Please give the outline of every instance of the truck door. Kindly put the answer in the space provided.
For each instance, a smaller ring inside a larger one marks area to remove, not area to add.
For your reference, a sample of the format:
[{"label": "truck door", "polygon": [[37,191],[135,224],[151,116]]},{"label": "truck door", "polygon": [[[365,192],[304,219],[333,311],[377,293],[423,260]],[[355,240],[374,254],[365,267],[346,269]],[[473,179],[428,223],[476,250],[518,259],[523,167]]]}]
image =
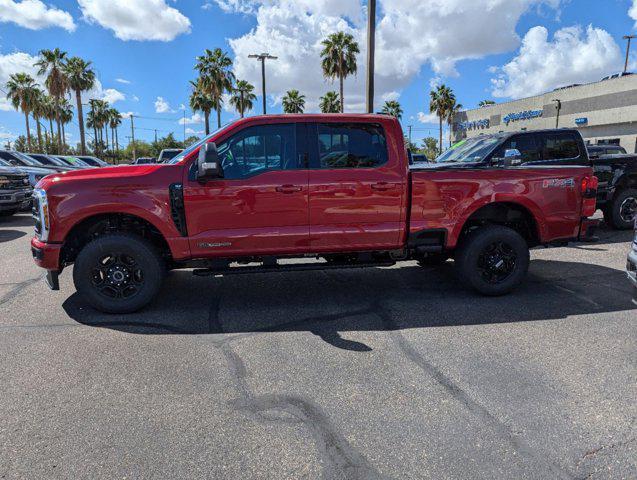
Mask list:
[{"label": "truck door", "polygon": [[387,249],[396,248],[400,245],[405,221],[403,204],[407,189],[408,171],[397,151],[405,146],[390,145],[381,124],[353,123],[321,123],[309,125],[310,134],[309,139],[311,158],[309,184],[310,242],[312,252],[336,251],[345,249],[360,250]]},{"label": "truck door", "polygon": [[282,123],[249,126],[217,142],[219,156],[224,177],[201,183],[191,175],[184,182],[184,199],[188,233],[192,255],[196,257],[251,255],[260,254],[282,254],[300,252],[307,250],[309,236],[308,213],[308,169],[304,162],[304,153],[297,146],[297,125],[293,123]]}]

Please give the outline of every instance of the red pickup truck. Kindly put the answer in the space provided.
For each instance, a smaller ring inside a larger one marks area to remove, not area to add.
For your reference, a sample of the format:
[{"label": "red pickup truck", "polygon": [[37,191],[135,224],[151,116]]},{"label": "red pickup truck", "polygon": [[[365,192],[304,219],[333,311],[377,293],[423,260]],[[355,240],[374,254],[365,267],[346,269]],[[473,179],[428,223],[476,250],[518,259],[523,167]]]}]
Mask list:
[{"label": "red pickup truck", "polygon": [[148,304],[159,291],[166,270],[191,267],[200,275],[394,265],[397,261],[416,260],[425,265],[454,258],[459,281],[485,295],[507,294],[523,280],[529,266],[529,247],[565,243],[585,235],[595,208],[596,184],[582,138],[576,131],[564,130],[487,135],[461,142],[432,163],[411,166],[399,121],[386,115],[330,115],[276,115],[241,119],[219,130],[164,164],[81,170],[50,175],[40,182],[34,196],[35,235],[31,243],[35,263],[46,269],[49,287],[58,289],[58,274],[72,263],[75,287],[92,306],[104,312],[122,313],[135,311]]}]

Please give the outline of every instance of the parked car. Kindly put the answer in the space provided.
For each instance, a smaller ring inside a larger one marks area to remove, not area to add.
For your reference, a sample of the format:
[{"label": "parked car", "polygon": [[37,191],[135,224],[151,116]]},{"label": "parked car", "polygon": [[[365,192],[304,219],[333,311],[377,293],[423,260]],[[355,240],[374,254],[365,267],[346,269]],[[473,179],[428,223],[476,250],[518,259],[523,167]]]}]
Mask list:
[{"label": "parked car", "polygon": [[44,177],[53,173],[57,173],[57,169],[45,166],[33,159],[24,155],[19,152],[3,150],[0,150],[0,161],[2,161],[5,166],[11,166],[16,168],[28,175],[29,183],[33,187]]},{"label": "parked car", "polygon": [[[69,172],[55,181],[45,178],[34,193],[35,233],[31,246],[36,264],[47,270],[47,284],[58,289],[58,274],[73,263],[73,281],[80,295],[97,310],[116,313],[137,311],[157,295],[166,269],[197,267],[197,275],[384,266],[415,258],[423,265],[442,262],[453,255],[460,283],[485,295],[501,295],[510,292],[524,279],[529,265],[529,247],[561,245],[586,235],[595,222],[586,218],[595,212],[596,183],[581,135],[575,130],[552,130],[528,133],[486,135],[470,139],[439,157],[436,162],[409,167],[401,127],[395,118],[384,115],[358,115],[328,114],[256,116],[235,121],[175,157],[167,164]],[[235,263],[259,262],[260,266],[237,267]],[[281,261],[292,257],[307,260],[292,264]],[[320,257],[322,261],[307,261],[308,257]]]},{"label": "parked car", "polygon": [[0,160],[0,216],[9,216],[15,214],[18,210],[23,210],[29,207],[31,201],[32,189],[29,184],[29,180],[26,174]]},{"label": "parked car", "polygon": [[157,163],[156,159],[151,157],[139,157],[141,158],[137,158],[133,164],[137,165],[144,164],[152,164]]},{"label": "parked car", "polygon": [[627,274],[629,279],[632,283],[635,288],[633,290],[633,302],[637,305],[637,219],[634,226],[634,236],[631,250],[629,253],[627,261]]},{"label": "parked car", "polygon": [[35,154],[32,153],[28,154],[24,154],[37,161],[44,166],[54,168],[58,171],[67,171],[76,169],[76,167],[72,167],[58,158],[54,156],[46,154]]},{"label": "parked car", "polygon": [[425,154],[412,154],[412,163],[416,164],[419,163],[427,163],[430,161],[429,160]]},{"label": "parked car", "polygon": [[71,166],[79,169],[90,168],[95,168],[77,157],[73,156],[63,156],[57,155],[56,157],[61,160],[65,162]]},{"label": "parked car", "polygon": [[91,166],[98,167],[107,167],[112,166],[112,165],[96,157],[92,156],[86,156],[80,155],[75,157],[79,159],[85,163]]},{"label": "parked car", "polygon": [[614,155],[603,155],[591,158],[595,175],[599,182],[597,197],[597,208],[602,210],[606,223],[616,229],[631,229],[637,216],[637,154],[616,154]]},{"label": "parked car", "polygon": [[602,155],[617,154],[627,154],[626,150],[622,147],[618,145],[607,145],[600,144],[596,145],[587,145],[588,154],[590,159],[595,159]]},{"label": "parked car", "polygon": [[182,149],[163,149],[160,153],[159,157],[157,158],[156,163],[165,163],[167,162],[176,156],[184,150]]}]

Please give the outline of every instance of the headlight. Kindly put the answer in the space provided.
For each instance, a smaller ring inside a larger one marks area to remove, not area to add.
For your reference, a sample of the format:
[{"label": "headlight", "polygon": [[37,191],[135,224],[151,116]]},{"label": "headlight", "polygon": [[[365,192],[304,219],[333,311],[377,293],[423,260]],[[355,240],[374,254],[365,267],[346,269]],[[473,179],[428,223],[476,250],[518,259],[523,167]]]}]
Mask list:
[{"label": "headlight", "polygon": [[35,235],[42,241],[47,241],[49,234],[49,209],[46,191],[41,189],[35,189],[33,192],[33,215],[35,222]]}]

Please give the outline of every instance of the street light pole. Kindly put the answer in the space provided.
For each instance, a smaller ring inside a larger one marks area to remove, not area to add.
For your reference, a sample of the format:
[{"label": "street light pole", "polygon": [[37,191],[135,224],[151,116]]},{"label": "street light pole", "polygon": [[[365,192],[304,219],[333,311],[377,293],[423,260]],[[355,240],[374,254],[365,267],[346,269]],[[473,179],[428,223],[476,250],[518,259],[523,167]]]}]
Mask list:
[{"label": "street light pole", "polygon": [[558,99],[554,99],[553,102],[556,102],[556,108],[557,112],[556,117],[556,124],[555,129],[559,128],[559,119],[561,108],[561,100]]},{"label": "street light pole", "polygon": [[628,69],[629,55],[630,50],[631,42],[632,39],[637,38],[637,35],[627,35],[623,36],[623,39],[627,40],[627,47],[626,52],[625,65],[623,73],[626,73]]},{"label": "street light pole", "polygon": [[366,103],[367,113],[373,113],[374,107],[374,78],[375,56],[375,28],[376,6],[376,0],[368,0],[368,15],[367,38],[367,82]]},{"label": "street light pole", "polygon": [[251,54],[247,57],[254,58],[261,62],[262,80],[263,109],[264,116],[267,112],[266,105],[266,90],[265,67],[265,60],[267,59],[274,60],[278,58],[278,57],[270,55],[269,53],[263,53],[259,54]]},{"label": "street light pole", "polygon": [[130,115],[131,125],[131,131],[132,145],[133,163],[137,162],[136,161],[136,150],[135,146],[134,127],[134,115],[132,114]]}]

